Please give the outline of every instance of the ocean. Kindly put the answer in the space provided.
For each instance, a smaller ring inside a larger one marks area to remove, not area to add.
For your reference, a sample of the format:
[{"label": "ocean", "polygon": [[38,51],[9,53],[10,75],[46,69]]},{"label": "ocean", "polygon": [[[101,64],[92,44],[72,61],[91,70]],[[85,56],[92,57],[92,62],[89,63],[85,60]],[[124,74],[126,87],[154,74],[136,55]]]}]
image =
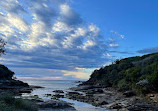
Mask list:
[{"label": "ocean", "polygon": [[[31,94],[27,95],[22,95],[25,96],[30,96],[37,95],[44,100],[50,100],[51,98],[44,95],[47,94],[56,94],[52,91],[57,90],[63,90],[64,92],[69,91],[70,91],[69,88],[74,87],[75,87],[80,83],[76,83],[78,82],[74,80],[35,80],[29,79],[31,80],[27,79],[28,80],[24,79],[26,80],[21,80],[29,84],[30,85],[41,86],[45,88],[42,88],[33,90]],[[91,104],[83,103],[85,102],[80,102],[73,100],[65,98],[60,98],[61,100],[71,103],[73,103],[73,105],[77,111],[107,111],[109,110],[105,110],[105,109],[93,106]]]}]

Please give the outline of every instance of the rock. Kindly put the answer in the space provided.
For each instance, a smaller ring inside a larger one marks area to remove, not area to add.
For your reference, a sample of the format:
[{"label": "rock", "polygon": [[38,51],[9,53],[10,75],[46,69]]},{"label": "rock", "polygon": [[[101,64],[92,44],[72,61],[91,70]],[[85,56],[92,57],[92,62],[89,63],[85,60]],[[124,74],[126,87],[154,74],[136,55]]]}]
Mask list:
[{"label": "rock", "polygon": [[95,93],[103,93],[105,92],[101,89],[98,88],[94,89]]},{"label": "rock", "polygon": [[121,108],[123,109],[119,109],[119,111],[130,111],[126,108]]},{"label": "rock", "polygon": [[19,89],[24,88],[29,88],[29,85],[28,84],[18,80],[14,80],[12,79],[10,80],[0,80],[0,89],[4,89],[2,90],[9,89],[17,89],[15,90]]},{"label": "rock", "polygon": [[65,108],[72,107],[70,103],[65,102],[61,101],[51,100],[49,101],[47,101],[38,103],[39,108]]},{"label": "rock", "polygon": [[53,96],[50,94],[46,94],[44,95],[48,97],[49,96]]},{"label": "rock", "polygon": [[148,80],[142,79],[144,80],[140,80],[140,81],[136,83],[137,86],[142,87],[150,85],[149,84]]},{"label": "rock", "polygon": [[33,95],[34,98],[39,98],[39,96],[37,95]]},{"label": "rock", "polygon": [[97,79],[92,78],[88,80],[89,81],[84,82],[78,86],[92,86],[94,88],[106,88],[111,86],[106,80],[104,83],[97,81],[95,80]]},{"label": "rock", "polygon": [[52,92],[59,93],[64,93],[64,91],[60,90],[55,90]]},{"label": "rock", "polygon": [[82,83],[84,81],[77,81],[74,83]]},{"label": "rock", "polygon": [[28,84],[18,80],[10,80],[8,85],[11,86],[16,86],[29,87],[29,85]]},{"label": "rock", "polygon": [[158,111],[158,108],[152,105],[152,104],[145,103],[141,102],[143,103],[133,103],[133,105],[127,108],[129,111]]},{"label": "rock", "polygon": [[68,92],[68,95],[82,95],[78,92]]},{"label": "rock", "polygon": [[20,88],[19,93],[31,93],[32,89],[27,88],[29,89],[27,89],[23,88],[25,89],[21,89]]},{"label": "rock", "polygon": [[158,103],[158,94],[148,94],[147,97],[150,98],[151,101],[155,103]]},{"label": "rock", "polygon": [[53,97],[58,98],[64,98],[64,95],[56,94],[54,95],[53,96]]},{"label": "rock", "polygon": [[133,91],[127,91],[123,93],[124,96],[129,97],[135,96],[137,94]]},{"label": "rock", "polygon": [[77,87],[71,88],[70,89],[72,90],[79,91],[91,89],[94,87],[90,85],[82,85]]},{"label": "rock", "polygon": [[119,109],[123,107],[118,104],[115,104],[109,108],[114,109]]},{"label": "rock", "polygon": [[98,105],[107,105],[109,103],[105,101],[101,101],[103,102],[99,102]]},{"label": "rock", "polygon": [[45,88],[41,86],[36,86],[32,85],[29,87],[35,89],[41,88]]},{"label": "rock", "polygon": [[37,98],[32,98],[31,101],[38,102],[45,102],[41,99]]},{"label": "rock", "polygon": [[123,107],[118,103],[113,103],[107,106],[109,109],[121,109]]},{"label": "rock", "polygon": [[95,91],[93,90],[90,90],[86,91],[87,96],[88,95],[91,94],[95,94]]},{"label": "rock", "polygon": [[100,94],[105,92],[101,89],[99,88],[93,88],[95,89],[91,89],[87,91],[87,94]]}]

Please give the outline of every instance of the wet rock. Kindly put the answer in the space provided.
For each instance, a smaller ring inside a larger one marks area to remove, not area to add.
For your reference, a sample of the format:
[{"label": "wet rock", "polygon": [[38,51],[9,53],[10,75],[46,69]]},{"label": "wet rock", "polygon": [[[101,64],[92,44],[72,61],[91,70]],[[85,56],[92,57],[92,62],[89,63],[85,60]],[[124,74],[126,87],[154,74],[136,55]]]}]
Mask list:
[{"label": "wet rock", "polygon": [[64,91],[62,90],[55,90],[52,92],[59,93],[64,93]]},{"label": "wet rock", "polygon": [[95,89],[91,89],[86,92],[88,94],[100,94],[105,92],[101,89],[99,88],[93,88]]},{"label": "wet rock", "polygon": [[82,85],[77,87],[71,88],[71,90],[78,91],[86,90],[91,89],[94,87],[90,85]]},{"label": "wet rock", "polygon": [[0,80],[0,89],[18,89],[26,87],[30,87],[29,86],[28,84],[18,80]]},{"label": "wet rock", "polygon": [[109,103],[105,101],[102,101],[97,104],[99,105],[107,105]]},{"label": "wet rock", "polygon": [[110,109],[121,109],[123,107],[118,103],[114,103],[110,105],[109,108]]},{"label": "wet rock", "polygon": [[101,89],[98,88],[94,90],[96,94],[97,93],[103,93],[105,92]]},{"label": "wet rock", "polygon": [[61,101],[51,100],[49,101],[47,101],[38,103],[39,108],[67,108],[72,107],[70,103],[65,102]]},{"label": "wet rock", "polygon": [[45,88],[41,86],[36,86],[32,85],[29,87],[35,89],[41,88]]},{"label": "wet rock", "polygon": [[20,88],[19,93],[31,93],[32,89],[21,89]]},{"label": "wet rock", "polygon": [[71,95],[82,95],[78,92],[69,92],[66,94]]},{"label": "wet rock", "polygon": [[64,98],[64,95],[56,94],[54,95],[53,96],[53,97],[58,98]]},{"label": "wet rock", "polygon": [[143,103],[133,103],[133,105],[127,108],[129,111],[158,111],[158,108],[152,105],[153,104]]},{"label": "wet rock", "polygon": [[77,81],[74,83],[82,83],[84,81]]},{"label": "wet rock", "polygon": [[106,106],[108,109],[118,109],[118,110],[122,108],[121,104],[117,103],[112,103]]},{"label": "wet rock", "polygon": [[32,98],[31,101],[38,102],[44,102],[42,99],[38,98]]},{"label": "wet rock", "polygon": [[129,97],[135,96],[137,94],[133,91],[127,91],[123,93],[124,96]]},{"label": "wet rock", "polygon": [[130,111],[126,108],[121,108],[123,109],[119,109],[118,111]]},{"label": "wet rock", "polygon": [[39,98],[39,96],[37,95],[33,95],[34,98]]},{"label": "wet rock", "polygon": [[50,94],[46,94],[44,95],[48,97],[49,96],[53,96]]}]

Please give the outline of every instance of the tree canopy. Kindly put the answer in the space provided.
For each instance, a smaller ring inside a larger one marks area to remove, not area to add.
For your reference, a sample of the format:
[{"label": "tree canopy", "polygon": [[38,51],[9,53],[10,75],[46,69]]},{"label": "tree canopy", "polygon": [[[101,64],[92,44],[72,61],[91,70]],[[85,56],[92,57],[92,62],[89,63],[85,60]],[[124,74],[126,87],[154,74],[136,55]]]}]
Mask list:
[{"label": "tree canopy", "polygon": [[[140,56],[125,58],[126,59],[117,60],[110,65],[108,66],[106,66],[94,71],[91,76],[89,80],[84,83],[85,84],[89,84],[96,85],[98,84],[107,87],[117,87],[123,90],[129,90],[133,89],[141,92],[146,91],[144,92],[154,91],[158,91],[158,86],[157,88],[158,82],[158,53],[152,53],[154,54],[150,54],[139,57]],[[145,87],[143,86],[141,87],[136,84],[139,82],[144,80],[149,82],[148,87],[146,85]]]},{"label": "tree canopy", "polygon": [[5,43],[3,39],[0,39],[0,56],[3,54],[5,54],[5,49],[6,41]]},{"label": "tree canopy", "polygon": [[[14,74],[15,73],[10,70],[5,66],[0,64],[0,79],[12,79],[12,78]],[[3,39],[0,39],[0,56],[4,54],[5,54],[5,49],[6,41],[5,43]]]}]

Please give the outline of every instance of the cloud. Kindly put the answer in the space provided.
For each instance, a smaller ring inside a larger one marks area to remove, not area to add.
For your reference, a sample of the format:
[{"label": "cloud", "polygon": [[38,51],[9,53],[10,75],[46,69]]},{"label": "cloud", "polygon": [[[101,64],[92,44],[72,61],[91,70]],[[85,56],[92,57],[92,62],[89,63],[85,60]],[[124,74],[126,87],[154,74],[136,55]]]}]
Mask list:
[{"label": "cloud", "polygon": [[63,75],[66,76],[70,78],[84,79],[86,79],[90,77],[91,76],[86,73],[77,71],[72,72],[74,71],[61,71],[65,74]]},{"label": "cloud", "polygon": [[126,36],[115,31],[112,30],[110,31],[113,35],[118,36],[122,39],[126,38],[124,37]]},{"label": "cloud", "polygon": [[112,55],[108,53],[107,52],[106,56],[111,57],[112,57]]},{"label": "cloud", "polygon": [[[61,77],[69,77],[71,76],[75,78],[88,78],[87,73],[80,72],[77,68],[94,68],[99,67],[106,63],[109,59],[108,56],[103,56],[108,53],[109,48],[114,48],[119,46],[115,40],[106,40],[102,35],[99,28],[95,24],[91,23],[86,23],[76,11],[72,9],[68,1],[64,0],[4,0],[0,2],[0,37],[4,39],[8,43],[6,47],[7,51],[7,55],[3,57],[2,63],[16,70],[18,70],[17,73],[22,73],[28,75],[33,76],[47,76],[59,77],[53,74],[53,70],[58,70],[58,75]],[[29,72],[27,74],[21,69],[28,71],[23,68],[28,68]],[[38,69],[36,72],[31,68]],[[125,36],[117,34],[122,38]],[[51,68],[52,73],[48,72]],[[43,70],[44,71],[49,73],[44,74]],[[38,71],[43,73],[38,74]],[[31,73],[35,74],[36,75],[31,75]],[[43,71],[39,70],[42,69]]]},{"label": "cloud", "polygon": [[139,53],[145,54],[146,53],[154,53],[158,52],[158,47],[151,47],[153,48],[148,48],[137,51]]},{"label": "cloud", "polygon": [[22,77],[17,77],[17,79],[26,80],[24,79],[29,80],[27,79],[32,80],[63,80],[63,78],[61,77],[44,77],[40,78],[36,77],[24,77],[20,76]]},{"label": "cloud", "polygon": [[121,54],[132,55],[135,53],[133,52],[129,52],[129,50],[122,51],[114,50],[110,50],[109,53]]},{"label": "cloud", "polygon": [[77,13],[71,8],[70,7],[66,2],[65,4],[61,4],[60,7],[60,15],[59,20],[60,20],[71,26],[77,25],[81,25],[83,21],[79,15],[78,13]]},{"label": "cloud", "polygon": [[110,47],[118,47],[120,45],[118,44],[109,44]]}]

